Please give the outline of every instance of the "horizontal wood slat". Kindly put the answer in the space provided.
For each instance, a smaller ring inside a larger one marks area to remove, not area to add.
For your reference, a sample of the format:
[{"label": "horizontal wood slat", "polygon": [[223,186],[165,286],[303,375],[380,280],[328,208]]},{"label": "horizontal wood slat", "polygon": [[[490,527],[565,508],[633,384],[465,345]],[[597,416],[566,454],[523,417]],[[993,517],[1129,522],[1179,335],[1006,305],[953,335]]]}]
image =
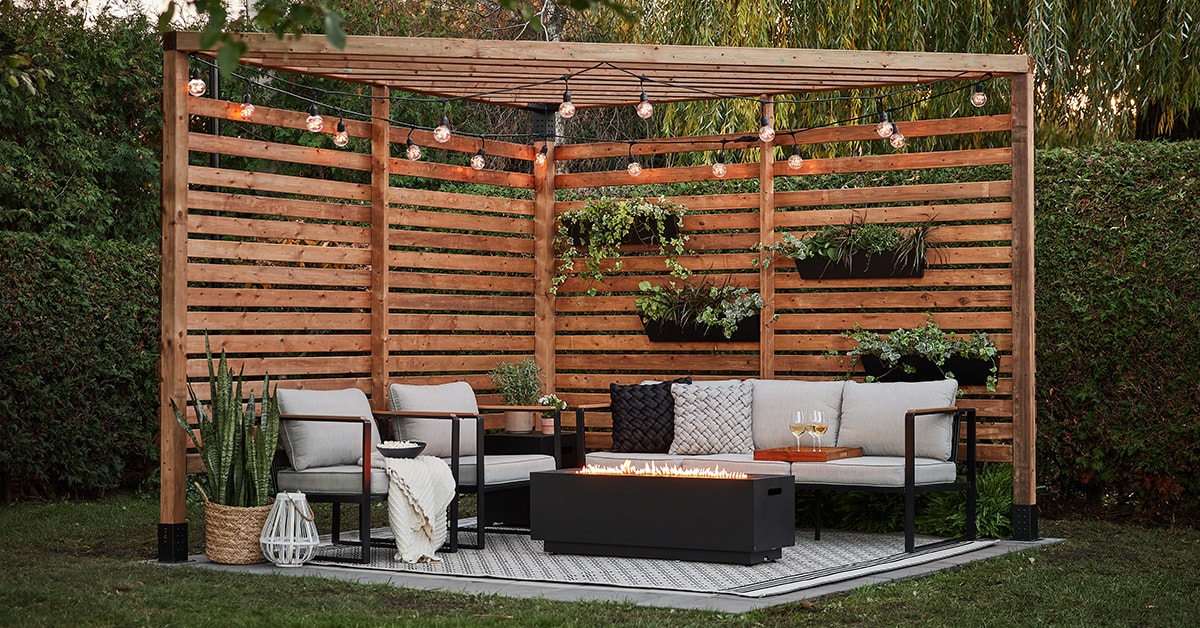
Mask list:
[{"label": "horizontal wood slat", "polygon": [[313,180],[295,176],[272,174],[195,166],[190,166],[188,181],[189,185],[199,185],[234,188],[252,191],[282,192],[313,196],[358,200],[369,200],[371,192],[369,185],[321,180]]},{"label": "horizontal wood slat", "polygon": [[193,287],[188,289],[188,304],[193,307],[247,308],[336,308],[359,309],[369,307],[369,293],[364,290],[292,290],[276,288],[203,288]]},{"label": "horizontal wood slat", "polygon": [[355,204],[291,199],[242,193],[221,193],[196,190],[191,190],[188,195],[189,207],[195,209],[237,213],[258,214],[283,217],[291,219],[308,219],[326,221],[339,221],[361,223],[369,223],[371,218],[369,206]]},{"label": "horizontal wood slat", "polygon": [[370,227],[300,222],[296,220],[268,220],[245,218],[236,218],[191,214],[188,218],[189,234],[236,236],[248,238],[285,240],[308,244],[345,243],[366,244],[370,242]]},{"label": "horizontal wood slat", "polygon": [[189,283],[226,283],[247,284],[246,288],[286,285],[367,287],[370,283],[367,270],[343,268],[329,269],[280,266],[261,266],[245,264],[216,264],[188,263],[187,270]]}]

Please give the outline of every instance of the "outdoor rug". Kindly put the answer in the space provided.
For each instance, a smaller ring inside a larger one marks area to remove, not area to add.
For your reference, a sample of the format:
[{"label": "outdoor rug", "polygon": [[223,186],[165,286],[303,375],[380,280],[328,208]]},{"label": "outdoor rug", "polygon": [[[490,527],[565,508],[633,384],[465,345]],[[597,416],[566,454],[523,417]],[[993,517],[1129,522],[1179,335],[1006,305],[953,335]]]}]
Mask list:
[{"label": "outdoor rug", "polygon": [[[372,547],[372,563],[354,568],[479,578],[581,584],[726,594],[749,597],[773,596],[873,574],[910,567],[981,549],[994,544],[995,540],[963,542],[905,555],[902,534],[877,534],[824,530],[820,541],[813,541],[811,530],[797,530],[796,545],[784,548],[781,560],[749,566],[669,560],[548,554],[542,550],[542,542],[533,540],[526,534],[488,534],[484,550],[461,549],[456,553],[438,552],[442,562],[410,564],[394,560],[394,547]],[[324,545],[311,564],[349,566],[343,562],[324,560],[326,556],[349,558],[358,557],[358,547]],[[382,528],[373,532],[374,539],[390,538],[390,530]],[[918,544],[937,539],[918,537]]]}]

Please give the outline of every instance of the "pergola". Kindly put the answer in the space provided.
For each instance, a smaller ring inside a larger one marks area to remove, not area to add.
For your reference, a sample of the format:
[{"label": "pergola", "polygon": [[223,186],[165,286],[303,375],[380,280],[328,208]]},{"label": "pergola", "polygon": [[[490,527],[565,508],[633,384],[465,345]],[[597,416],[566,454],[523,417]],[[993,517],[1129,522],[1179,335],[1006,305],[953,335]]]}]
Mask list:
[{"label": "pergola", "polygon": [[[367,86],[373,99],[371,121],[344,121],[352,145],[314,147],[190,131],[190,118],[304,129],[307,112],[260,106],[248,122],[238,117],[237,103],[188,95],[189,57],[216,55],[200,46],[200,34],[180,31],[165,37],[162,260],[160,561],[187,560],[186,473],[199,470],[170,406],[185,406],[188,382],[205,398],[204,337],[251,381],[267,372],[285,388],[361,388],[383,410],[388,383],[468,380],[486,401],[493,386],[486,374],[498,361],[535,357],[551,387],[573,405],[606,400],[608,383],[674,375],[831,379],[845,375],[846,367],[823,354],[849,347],[840,333],[856,324],[879,331],[921,325],[929,315],[946,330],[988,330],[1003,352],[997,391],[967,386],[964,401],[980,410],[980,459],[1013,463],[1014,538],[1036,539],[1034,354],[1033,75],[1027,56],[369,37],[350,37],[340,51],[318,36],[279,40],[268,34],[243,34],[243,64]],[[638,142],[639,155],[713,151],[725,144],[761,149],[757,162],[731,164],[723,181],[755,183],[725,191],[707,166],[650,167],[634,180],[623,170],[588,171],[598,158],[627,156],[629,142],[612,141],[554,146],[553,130],[529,144],[487,139],[487,155],[506,158],[507,171],[403,158],[406,141],[470,156],[481,146],[477,138],[457,136],[440,145],[429,131],[390,123],[388,97],[397,91],[524,109],[543,120],[568,86],[577,108],[632,106],[645,85],[656,104],[735,96],[761,100],[768,117],[774,97],[890,87],[1009,78],[1010,110],[903,123],[908,138],[981,133],[1007,135],[1008,146],[962,150],[926,150],[808,159],[799,171],[775,162],[773,147],[878,141],[871,123],[779,132],[770,143],[733,135]],[[582,280],[570,279],[554,294],[556,216],[595,195],[637,195],[636,185],[712,181],[714,193],[669,197],[690,209],[684,227],[691,238],[686,266],[758,290],[766,302],[759,341],[728,343],[649,343],[632,303],[639,281],[663,277],[661,256],[632,255],[595,295]],[[778,234],[847,221],[851,215],[900,224],[934,218],[941,245],[923,279],[803,280],[790,268],[752,264],[756,243],[776,241]],[[877,184],[864,175],[858,184],[830,190],[788,185],[795,176],[913,171],[914,184]],[[225,163],[286,162],[320,167],[329,174],[316,179],[200,163],[203,154],[245,158]],[[946,168],[993,173],[998,165],[1010,173],[922,183],[917,175]],[[483,192],[413,187],[406,178],[486,185]],[[604,446],[606,433],[588,432],[588,446]],[[544,146],[547,162],[534,163]]]}]

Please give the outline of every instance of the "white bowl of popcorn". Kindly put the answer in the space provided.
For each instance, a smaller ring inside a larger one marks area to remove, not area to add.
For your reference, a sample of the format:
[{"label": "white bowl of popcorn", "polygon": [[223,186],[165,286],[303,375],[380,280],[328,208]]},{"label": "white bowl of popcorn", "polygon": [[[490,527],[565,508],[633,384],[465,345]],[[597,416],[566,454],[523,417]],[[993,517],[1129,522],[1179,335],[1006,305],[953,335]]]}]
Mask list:
[{"label": "white bowl of popcorn", "polygon": [[381,443],[377,446],[378,451],[386,457],[393,458],[413,458],[419,455],[426,447],[426,443],[419,441],[402,440],[402,441],[389,440]]}]

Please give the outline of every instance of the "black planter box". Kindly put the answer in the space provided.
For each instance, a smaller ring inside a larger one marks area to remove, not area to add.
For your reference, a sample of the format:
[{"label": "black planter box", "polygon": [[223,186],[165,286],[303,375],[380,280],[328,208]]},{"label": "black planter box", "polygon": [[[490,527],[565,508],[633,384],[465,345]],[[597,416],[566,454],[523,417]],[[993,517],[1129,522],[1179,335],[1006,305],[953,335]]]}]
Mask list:
[{"label": "black planter box", "polygon": [[848,261],[835,262],[822,255],[794,260],[801,277],[807,279],[822,279],[923,277],[927,261],[923,259],[915,269],[911,264],[897,262],[893,253],[879,253],[875,254],[855,253],[850,256]]},{"label": "black planter box", "polygon": [[[622,245],[658,245],[657,221],[640,218],[635,218],[629,232],[621,240]],[[577,247],[587,246],[587,242],[583,232],[583,227],[578,224],[573,224],[568,227],[568,234],[573,244]],[[676,238],[679,234],[679,228],[677,222],[673,219],[668,219],[663,228],[663,234],[666,239]]]},{"label": "black planter box", "polygon": [[582,475],[572,469],[531,473],[531,538],[543,541],[546,552],[731,563],[751,565],[781,558],[783,547],[795,544],[795,478],[789,475],[750,475],[745,479],[726,479],[608,475]]},{"label": "black planter box", "polygon": [[[945,378],[945,372],[952,372],[959,385],[984,385],[991,374],[991,370],[996,364],[995,360],[987,360],[957,356],[948,357],[941,368],[925,357],[913,356],[903,356],[898,364],[893,368],[889,369],[885,367],[877,356],[865,355],[859,357],[866,374],[874,377],[876,381],[887,382],[906,382],[935,381]],[[915,372],[909,373],[904,368],[904,363],[915,367]]]},{"label": "black planter box", "polygon": [[760,339],[761,331],[761,316],[756,314],[740,321],[739,325],[730,338],[726,338],[722,328],[718,326],[707,327],[701,324],[696,324],[682,327],[673,322],[665,321],[648,321],[642,319],[644,329],[651,342],[755,342]]}]

